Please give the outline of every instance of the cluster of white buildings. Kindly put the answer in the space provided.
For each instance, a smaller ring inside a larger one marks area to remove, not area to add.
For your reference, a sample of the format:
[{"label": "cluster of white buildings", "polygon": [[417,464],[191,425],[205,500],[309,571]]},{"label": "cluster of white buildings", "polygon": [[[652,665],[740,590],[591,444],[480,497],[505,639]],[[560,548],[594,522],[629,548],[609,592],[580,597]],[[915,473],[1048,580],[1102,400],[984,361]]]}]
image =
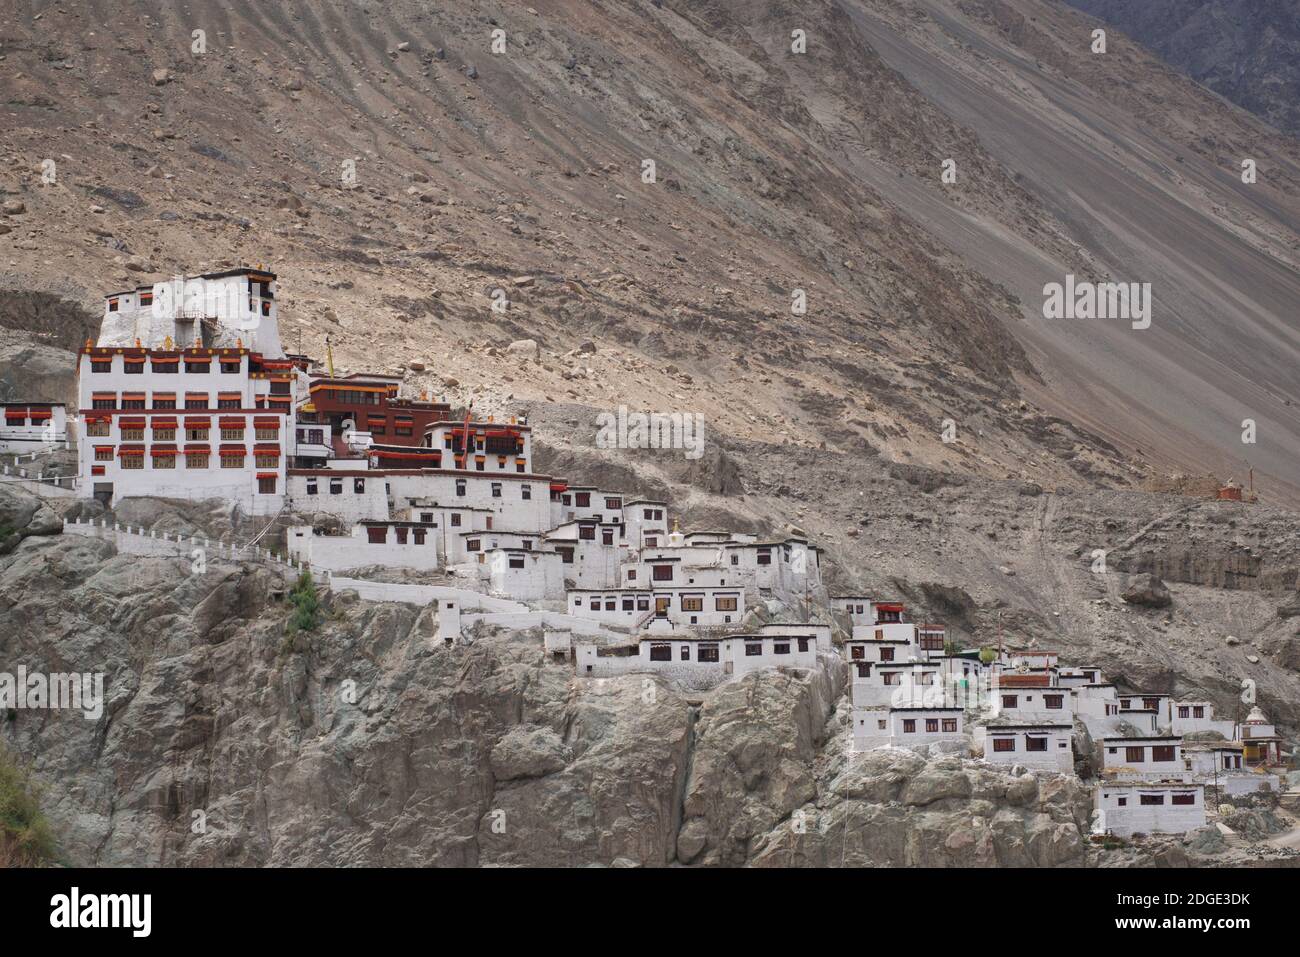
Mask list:
[{"label": "cluster of white buildings", "polygon": [[[479,420],[442,402],[402,396],[399,377],[319,371],[306,356],[285,354],[278,335],[276,277],[265,269],[242,268],[124,291],[107,296],[101,336],[80,351],[78,428],[79,494],[112,504],[128,496],[227,500],[249,515],[294,516],[285,534],[288,556],[327,574],[399,569],[433,585],[384,587],[437,588],[438,637],[453,642],[476,620],[522,627],[542,625],[546,650],[573,660],[577,675],[597,679],[642,670],[701,687],[761,668],[816,668],[835,660],[834,631],[850,676],[853,749],[929,746],[945,752],[980,753],[987,762],[1073,775],[1081,737],[1098,742],[1098,811],[1111,834],[1180,832],[1204,822],[1204,786],[1210,782],[1237,794],[1270,779],[1257,770],[1282,761],[1281,739],[1256,708],[1244,721],[1217,720],[1208,701],[1174,701],[1168,694],[1122,694],[1094,667],[1063,667],[1053,651],[957,650],[939,624],[910,622],[901,603],[848,595],[828,598],[821,580],[821,550],[805,538],[681,531],[663,503],[534,472],[531,427],[521,418]],[[5,405],[4,442],[61,441],[66,432],[61,405]],[[1184,743],[1184,735],[1218,732],[1215,743]],[[814,607],[831,608],[820,622]]]},{"label": "cluster of white buildings", "polygon": [[[1205,787],[1212,784],[1221,794],[1237,795],[1281,784],[1282,739],[1257,706],[1240,721],[1216,719],[1212,704],[1203,700],[1180,701],[1161,693],[1121,693],[1094,667],[1062,667],[1055,652],[1037,650],[968,652],[942,651],[933,626],[900,625],[899,605],[848,597],[833,600],[852,615],[854,633],[842,652],[851,669],[853,750],[929,746],[941,751],[975,752],[988,763],[1074,775],[1077,761],[1089,757],[1097,769],[1096,800],[1098,829],[1121,837],[1139,833],[1181,833],[1205,823]],[[1094,754],[1075,754],[1080,741],[1093,741]]]}]

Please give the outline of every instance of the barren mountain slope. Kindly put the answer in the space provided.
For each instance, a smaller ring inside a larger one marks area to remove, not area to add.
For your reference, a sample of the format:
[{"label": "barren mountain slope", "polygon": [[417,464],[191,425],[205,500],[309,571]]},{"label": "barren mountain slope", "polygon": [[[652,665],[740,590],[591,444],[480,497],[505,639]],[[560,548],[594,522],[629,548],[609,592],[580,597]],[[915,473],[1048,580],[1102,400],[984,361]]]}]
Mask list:
[{"label": "barren mountain slope", "polygon": [[[10,4],[0,23],[6,118],[0,183],[26,210],[4,220],[0,285],[55,293],[93,307],[102,290],[232,260],[272,263],[282,275],[285,342],[318,354],[329,332],[345,367],[412,367],[411,387],[499,404],[513,396],[704,413],[716,433],[859,450],[980,474],[1064,484],[1134,482],[1147,470],[1099,436],[1114,435],[1160,468],[1238,472],[1241,455],[1220,421],[1252,412],[1261,420],[1257,467],[1295,475],[1284,407],[1295,332],[1282,308],[1296,275],[1276,250],[1293,246],[1294,193],[1263,185],[1277,209],[1257,209],[1202,170],[1196,209],[1231,203],[1264,222],[1221,213],[1245,239],[1218,236],[1177,256],[1182,267],[1204,269],[1214,311],[1258,331],[1232,351],[1193,323],[1164,320],[1161,277],[1116,269],[1110,241],[1060,196],[1091,205],[1089,175],[1063,185],[1005,146],[1043,106],[1031,82],[1067,86],[1080,114],[1106,111],[1125,130],[1145,104],[1118,100],[1092,75],[1066,82],[1053,68],[1021,78],[1007,129],[990,129],[981,103],[946,101],[898,50],[920,51],[964,91],[1026,68],[1016,32],[998,33],[982,4],[939,5],[974,43],[955,45],[923,13],[895,3],[537,3],[537,14],[510,4],[225,3],[192,7],[106,0],[75,11],[37,3]],[[1044,281],[1104,270],[1157,283],[1154,329],[1117,341],[1118,329],[1048,329],[1033,319]],[[1202,93],[1140,51],[1115,58],[1119,85],[1138,83],[1237,139],[1260,129],[1245,113],[1196,113]],[[1143,193],[1153,217],[1181,230],[1193,187]],[[545,361],[523,366],[487,348],[525,335],[543,342]],[[1173,164],[1173,135],[1163,129],[1146,145],[1148,161]],[[1049,37],[1070,37],[1086,20],[1054,10]],[[1225,243],[1245,272],[1239,280],[1213,272]],[[588,338],[599,350],[578,365],[562,355]],[[1240,379],[1246,360],[1258,361],[1264,387]],[[957,160],[957,184],[939,182],[942,159]],[[807,31],[808,53],[789,52],[793,29]],[[791,315],[793,290],[807,291],[808,314]],[[1272,140],[1257,142],[1263,169],[1279,153]],[[958,442],[940,442],[942,419],[956,420]],[[1133,349],[1146,354],[1142,368],[1109,354]],[[58,183],[41,183],[42,160],[54,160]],[[489,308],[499,286],[511,301],[504,314]],[[505,53],[491,53],[492,30],[505,30]],[[1077,377],[1100,366],[1104,390]],[[656,162],[656,183],[641,181],[644,159]],[[206,53],[191,52],[195,29],[205,30]],[[342,182],[345,161],[355,164],[356,189]],[[1246,239],[1271,252],[1246,260]],[[1179,398],[1153,409],[1155,389]],[[1241,284],[1270,318],[1256,318]]]}]

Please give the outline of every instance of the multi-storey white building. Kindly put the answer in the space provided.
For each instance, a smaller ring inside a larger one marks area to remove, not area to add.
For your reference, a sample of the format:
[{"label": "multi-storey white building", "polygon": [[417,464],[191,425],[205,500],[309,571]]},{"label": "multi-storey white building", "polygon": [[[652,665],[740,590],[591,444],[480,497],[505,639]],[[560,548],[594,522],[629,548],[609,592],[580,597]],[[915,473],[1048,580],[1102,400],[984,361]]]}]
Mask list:
[{"label": "multi-storey white building", "polygon": [[1186,770],[1182,755],[1182,737],[1166,736],[1103,738],[1101,744],[1104,770],[1121,775],[1138,775],[1164,778],[1179,776]]},{"label": "multi-storey white building", "polygon": [[909,748],[924,745],[947,745],[961,747],[967,743],[964,727],[964,710],[959,707],[921,707],[892,707],[887,710],[879,709],[855,708],[852,713],[853,729],[853,751],[863,751],[883,747]]}]

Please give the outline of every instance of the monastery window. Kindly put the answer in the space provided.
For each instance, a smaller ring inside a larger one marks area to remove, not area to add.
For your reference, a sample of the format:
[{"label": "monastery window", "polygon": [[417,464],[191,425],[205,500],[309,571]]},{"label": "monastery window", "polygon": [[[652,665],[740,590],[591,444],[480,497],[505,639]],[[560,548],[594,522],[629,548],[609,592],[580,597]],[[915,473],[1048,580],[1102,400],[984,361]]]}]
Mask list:
[{"label": "monastery window", "polygon": [[634,600],[629,597],[622,599],[621,610],[629,612],[634,610]]},{"label": "monastery window", "polygon": [[378,420],[374,420],[368,423],[368,430],[374,435],[386,435],[386,423]]},{"label": "monastery window", "polygon": [[896,672],[881,672],[882,685],[896,685],[900,684],[900,674]]},{"label": "monastery window", "polygon": [[664,516],[662,509],[655,509],[654,512],[654,516],[653,516],[655,520],[663,520]]},{"label": "monastery window", "polygon": [[1144,761],[1145,757],[1145,747],[1125,747],[1126,756],[1125,761],[1132,763],[1140,763]]},{"label": "monastery window", "polygon": [[1164,795],[1141,794],[1140,797],[1140,805],[1147,806],[1163,806],[1165,803]]},{"label": "monastery window", "polygon": [[106,420],[87,421],[86,430],[87,436],[97,437],[108,436],[111,430],[111,421]]},{"label": "monastery window", "polygon": [[277,476],[271,476],[263,475],[258,477],[258,490],[259,494],[275,494],[277,489]]},{"label": "monastery window", "polygon": [[532,487],[526,483],[521,486],[521,496],[522,500],[531,500]]},{"label": "monastery window", "polygon": [[146,403],[144,397],[135,397],[127,398],[123,397],[120,407],[124,410],[142,410],[146,408]]},{"label": "monastery window", "polygon": [[1187,794],[1175,794],[1171,795],[1171,805],[1192,806],[1195,804],[1195,796],[1192,792]]},{"label": "monastery window", "polygon": [[396,539],[396,543],[400,545],[404,545],[408,544],[408,529],[403,527],[394,528]]},{"label": "monastery window", "polygon": [[204,453],[186,452],[186,469],[205,469],[209,468],[209,453]]},{"label": "monastery window", "polygon": [[115,312],[119,310],[119,300],[115,298],[111,298],[108,303],[108,311]]},{"label": "monastery window", "polygon": [[241,360],[226,360],[224,359],[220,361],[220,371],[225,374],[240,374],[242,365]]},{"label": "monastery window", "polygon": [[762,656],[762,646],[761,642],[756,642],[754,643],[746,643],[745,648],[745,652],[746,656]]},{"label": "monastery window", "polygon": [[685,661],[689,661],[691,657],[690,652],[690,646],[685,644],[680,646],[680,660]]},{"label": "monastery window", "polygon": [[501,483],[491,483],[491,496],[494,498],[502,498],[502,488]]},{"label": "monastery window", "polygon": [[613,533],[613,529],[602,529],[602,544],[607,546],[614,545]]},{"label": "monastery window", "polygon": [[217,409],[239,409],[241,406],[241,399],[237,397],[218,397]]},{"label": "monastery window", "polygon": [[1033,752],[1044,752],[1048,750],[1047,745],[1048,742],[1046,736],[1040,736],[1026,735],[1026,751]]},{"label": "monastery window", "polygon": [[365,478],[359,477],[354,477],[354,494],[361,495],[365,494],[366,486],[366,482]]},{"label": "monastery window", "polygon": [[394,431],[397,436],[409,436],[413,435],[413,428],[411,424],[398,421],[395,425]]},{"label": "monastery window", "polygon": [[114,450],[113,446],[102,446],[94,448],[94,461],[108,462],[112,461],[114,457]]},{"label": "monastery window", "polygon": [[426,542],[426,529],[418,528],[412,531],[412,537],[415,545],[424,545]]},{"label": "monastery window", "polygon": [[636,581],[637,572],[635,568],[629,568],[627,571],[627,580],[632,581]]},{"label": "monastery window", "polygon": [[151,464],[153,469],[163,469],[174,470],[176,466],[176,456],[172,454],[165,455],[153,454]]},{"label": "monastery window", "polygon": [[342,494],[342,478],[331,478],[330,481],[329,491],[331,495],[337,495]]},{"label": "monastery window", "polygon": [[775,642],[773,646],[773,653],[777,655],[786,655],[790,654],[790,642]]},{"label": "monastery window", "polygon": [[[456,496],[461,497],[466,496],[466,480],[462,479],[456,480],[455,492]],[[455,521],[453,524],[457,524]]]},{"label": "monastery window", "polygon": [[643,509],[643,519],[647,521],[653,520],[653,509]]},{"label": "monastery window", "polygon": [[734,596],[719,596],[715,598],[715,610],[720,611],[737,611],[737,598]]},{"label": "monastery window", "polygon": [[142,375],[144,371],[144,363],[143,359],[132,359],[128,357],[124,359],[124,366],[123,371],[127,374],[138,374]]},{"label": "monastery window", "polygon": [[770,548],[760,548],[757,553],[757,565],[771,565],[771,552]]},{"label": "monastery window", "polygon": [[604,611],[615,611],[617,603],[615,599],[611,598],[606,598],[604,605]]},{"label": "monastery window", "polygon": [[208,441],[209,437],[209,428],[205,427],[197,427],[193,428],[187,428],[185,432],[187,441],[195,442],[204,441]]},{"label": "monastery window", "polygon": [[916,729],[916,723],[915,719],[905,719],[902,721],[903,729],[903,733],[915,733]]},{"label": "monastery window", "polygon": [[450,525],[453,527],[457,527],[461,526],[461,519],[462,517],[460,513],[452,513],[450,517]]},{"label": "monastery window", "polygon": [[1185,719],[1190,717],[1190,707],[1186,706],[1179,706],[1178,711],[1178,717]]},{"label": "monastery window", "polygon": [[244,438],[244,428],[241,426],[237,428],[220,428],[220,438],[224,441],[242,441]]},{"label": "monastery window", "polygon": [[1127,797],[1117,797],[1117,807],[1127,807]]},{"label": "monastery window", "polygon": [[860,645],[852,645],[850,652],[851,659],[858,660],[864,659],[865,655],[865,648]]},{"label": "monastery window", "polygon": [[1063,709],[1063,695],[1044,695],[1044,706],[1048,709]]},{"label": "monastery window", "polygon": [[144,430],[141,426],[140,428],[123,428],[121,431],[121,438],[125,441],[142,441],[144,436]]},{"label": "monastery window", "polygon": [[572,548],[559,548],[558,550],[563,564],[574,564],[574,552]]},{"label": "monastery window", "polygon": [[927,718],[925,721],[925,729],[926,733],[938,733],[939,729],[939,720],[936,718]]},{"label": "monastery window", "polygon": [[1018,696],[1014,695],[1002,695],[1002,707],[1007,708],[1014,709],[1018,707]]},{"label": "monastery window", "polygon": [[111,373],[112,365],[111,359],[107,360],[91,360],[91,369],[92,373]]},{"label": "monastery window", "polygon": [[586,492],[577,492],[575,495],[575,503],[576,507],[584,508],[590,506],[590,493]]},{"label": "monastery window", "polygon": [[237,452],[232,451],[228,452],[223,450],[220,454],[220,460],[221,468],[226,469],[238,469],[243,467],[245,454],[241,451]]},{"label": "monastery window", "polygon": [[291,383],[288,381],[273,380],[269,386],[269,394],[274,395],[289,395],[291,391]]},{"label": "monastery window", "polygon": [[1202,706],[1195,706],[1193,709],[1193,718],[1200,719],[1205,717],[1205,708]]},{"label": "monastery window", "polygon": [[880,648],[880,661],[895,661],[895,649],[891,647]]},{"label": "monastery window", "polygon": [[203,409],[205,410],[209,408],[209,397],[205,394],[201,395],[187,394],[185,401],[185,409]]},{"label": "monastery window", "polygon": [[809,639],[805,638],[798,638],[798,645],[800,653],[805,653],[809,651]]},{"label": "monastery window", "polygon": [[153,437],[154,441],[165,442],[173,442],[176,438],[176,429],[173,427],[161,427],[155,426],[153,429]]},{"label": "monastery window", "polygon": [[1159,706],[1159,699],[1155,698],[1144,698],[1143,701],[1145,710],[1157,710]]},{"label": "monastery window", "polygon": [[681,600],[681,609],[685,612],[699,612],[703,610],[703,597],[683,597]]},{"label": "monastery window", "polygon": [[622,508],[622,502],[621,498],[611,498],[607,497],[605,500],[605,508],[613,510]]},{"label": "monastery window", "polygon": [[519,473],[526,473],[526,464],[523,459],[516,459],[516,471]]},{"label": "monastery window", "polygon": [[152,405],[155,410],[165,409],[170,410],[174,410],[177,408],[176,401],[174,394],[165,394],[154,393],[152,401]]},{"label": "monastery window", "polygon": [[654,581],[671,581],[673,578],[673,565],[656,565],[652,567],[652,576]]},{"label": "monastery window", "polygon": [[481,472],[485,470],[485,463],[484,459],[480,458],[476,458],[475,465],[476,470]]},{"label": "monastery window", "polygon": [[313,477],[306,480],[306,494],[310,496],[314,496],[318,494],[318,486],[317,479]]},{"label": "monastery window", "polygon": [[580,540],[590,540],[594,541],[596,529],[594,525],[585,525],[579,527],[579,532],[578,536]]},{"label": "monastery window", "polygon": [[156,374],[175,374],[178,372],[179,364],[178,360],[162,361],[155,359],[151,364],[151,371]]},{"label": "monastery window", "polygon": [[708,643],[706,644],[701,644],[698,649],[697,660],[702,663],[715,663],[719,661],[719,649],[717,644]]},{"label": "monastery window", "polygon": [[278,429],[274,428],[255,428],[254,433],[256,440],[261,441],[267,440],[274,441],[278,439],[279,433]]},{"label": "monastery window", "polygon": [[655,661],[672,661],[672,647],[668,644],[653,644],[650,650],[650,660]]},{"label": "monastery window", "polygon": [[646,547],[652,548],[657,547],[657,536],[646,537]]},{"label": "monastery window", "polygon": [[117,404],[116,395],[110,396],[96,397],[92,398],[92,409],[106,409],[111,410],[117,408]]},{"label": "monastery window", "polygon": [[127,470],[143,470],[143,455],[139,454],[132,455],[123,455],[120,462],[120,468]]},{"label": "monastery window", "polygon": [[1152,749],[1152,762],[1171,762],[1175,761],[1175,746],[1154,746]]},{"label": "monastery window", "polygon": [[650,606],[648,598],[638,598],[637,603],[637,611],[648,611]]},{"label": "monastery window", "polygon": [[262,453],[255,453],[254,458],[255,466],[259,468],[277,468],[279,464],[279,456],[274,454]]},{"label": "monastery window", "polygon": [[942,731],[946,733],[956,733],[958,729],[958,722],[956,718],[944,718],[942,721]]},{"label": "monastery window", "polygon": [[995,738],[993,742],[993,752],[1013,752],[1016,750],[1014,738],[1006,737],[1008,738]]},{"label": "monastery window", "polygon": [[191,360],[187,359],[185,363],[185,372],[188,374],[205,374],[211,372],[211,365],[210,361]]},{"label": "monastery window", "polygon": [[876,628],[874,631],[874,636],[875,640],[884,640],[884,632],[882,628]]}]

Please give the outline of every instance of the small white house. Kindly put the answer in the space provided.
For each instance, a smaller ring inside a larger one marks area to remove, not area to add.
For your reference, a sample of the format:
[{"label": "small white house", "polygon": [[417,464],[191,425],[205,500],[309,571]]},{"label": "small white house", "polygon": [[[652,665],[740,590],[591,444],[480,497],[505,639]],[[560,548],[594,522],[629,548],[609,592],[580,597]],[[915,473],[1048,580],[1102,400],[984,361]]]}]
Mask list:
[{"label": "small white house", "polygon": [[1171,709],[1172,697],[1167,694],[1142,692],[1131,694],[1118,694],[1120,716],[1126,716],[1129,712],[1138,713],[1153,712],[1155,716],[1155,725],[1159,728],[1170,728],[1172,721]]},{"label": "small white house", "polygon": [[1032,723],[1028,724],[1004,724],[988,725],[984,730],[984,760],[990,763],[1002,765],[1022,765],[1026,767],[1072,773],[1074,769],[1074,758],[1072,746],[1073,724]]},{"label": "small white house", "polygon": [[690,635],[641,638],[635,647],[602,648],[593,643],[580,643],[575,646],[575,670],[579,676],[607,677],[634,672],[656,672],[696,685],[767,668],[789,667],[807,669],[817,667],[817,634],[810,632],[800,636],[778,635],[731,635],[720,637],[707,637]]},{"label": "small white house", "polygon": [[1177,736],[1103,738],[1101,744],[1103,760],[1103,769],[1121,775],[1135,775],[1166,778],[1182,774],[1186,770],[1182,754],[1182,738]]},{"label": "small white house", "polygon": [[1214,709],[1209,701],[1178,701],[1171,704],[1172,722],[1172,732],[1177,735],[1183,735],[1195,733],[1215,732],[1223,736],[1226,741],[1235,737],[1235,723],[1230,720],[1215,720]]},{"label": "small white house", "polygon": [[1191,783],[1116,780],[1103,782],[1096,789],[1095,805],[1097,812],[1096,831],[1128,838],[1135,834],[1182,834],[1206,824],[1203,784]]},{"label": "small white house", "polygon": [[392,522],[369,522],[354,526],[347,535],[318,534],[311,526],[291,526],[285,535],[290,557],[319,568],[335,571],[372,566],[380,566],[430,571],[439,567],[436,541],[425,526],[418,523]]},{"label": "small white house", "polygon": [[955,707],[895,707],[887,709],[853,708],[853,750],[862,751],[883,747],[915,747],[921,745],[957,746],[966,744],[963,709]]},{"label": "small white house", "polygon": [[67,440],[67,423],[65,406],[61,403],[0,403],[3,416],[0,420],[0,454],[25,455],[50,451],[64,445]]}]

